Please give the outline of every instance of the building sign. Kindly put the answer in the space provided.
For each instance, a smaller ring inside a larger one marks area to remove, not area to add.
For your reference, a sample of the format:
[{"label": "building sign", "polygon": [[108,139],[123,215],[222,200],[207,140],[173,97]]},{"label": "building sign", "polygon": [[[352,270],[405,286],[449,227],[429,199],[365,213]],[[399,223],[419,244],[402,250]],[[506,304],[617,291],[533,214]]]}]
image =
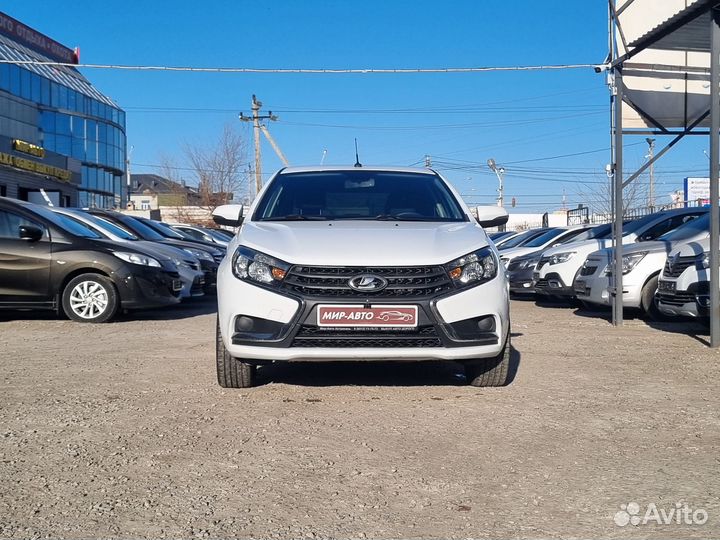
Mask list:
[{"label": "building sign", "polygon": [[0,164],[12,166],[21,169],[36,173],[54,177],[65,182],[69,182],[71,178],[71,174],[70,171],[24,158],[4,153],[0,153]]},{"label": "building sign", "polygon": [[45,157],[45,150],[41,147],[18,139],[14,139],[12,145],[14,150],[38,157],[43,158]]},{"label": "building sign", "polygon": [[709,204],[710,197],[709,190],[709,178],[688,177],[684,179],[684,199],[686,207],[689,202],[698,202],[702,205]]},{"label": "building sign", "polygon": [[53,60],[63,63],[67,63],[78,64],[78,59],[74,51],[66,47],[9,16],[0,11],[0,33],[44,55]]}]

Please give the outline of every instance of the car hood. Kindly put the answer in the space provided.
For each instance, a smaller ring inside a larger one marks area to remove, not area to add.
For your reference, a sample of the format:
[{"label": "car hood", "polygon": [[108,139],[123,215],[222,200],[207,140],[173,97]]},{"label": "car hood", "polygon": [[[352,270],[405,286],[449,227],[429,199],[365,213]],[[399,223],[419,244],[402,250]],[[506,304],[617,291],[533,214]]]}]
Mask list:
[{"label": "car hood", "polygon": [[697,256],[709,251],[710,241],[709,237],[707,237],[702,239],[685,243],[678,246],[668,255],[671,256],[678,255],[682,257]]},{"label": "car hood", "polygon": [[241,244],[293,264],[366,266],[405,266],[443,264],[489,244],[489,239],[481,227],[472,222],[433,223],[373,221],[325,221],[321,222],[294,222],[290,223],[246,222],[232,245]]},{"label": "car hood", "polygon": [[[708,234],[702,233],[695,237],[687,238],[681,241],[674,241],[663,240],[640,242],[636,242],[628,245],[624,245],[623,250],[623,254],[631,254],[640,252],[655,253],[664,252],[668,254],[683,244],[702,242],[702,240],[708,238]],[[612,256],[612,248],[610,247],[592,253],[588,257],[601,257],[609,260]]]},{"label": "car hood", "polygon": [[513,248],[502,251],[500,253],[501,258],[511,260],[519,257],[523,257],[538,252],[542,252],[536,247],[519,247],[517,248]]}]

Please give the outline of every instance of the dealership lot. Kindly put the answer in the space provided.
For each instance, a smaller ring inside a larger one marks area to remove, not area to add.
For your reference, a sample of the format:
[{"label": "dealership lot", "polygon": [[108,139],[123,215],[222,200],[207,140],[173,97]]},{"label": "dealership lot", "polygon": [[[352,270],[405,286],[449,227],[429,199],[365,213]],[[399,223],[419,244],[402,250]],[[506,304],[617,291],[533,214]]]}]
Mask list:
[{"label": "dealership lot", "polygon": [[[332,537],[373,538],[568,537],[711,537],[720,535],[720,354],[704,345],[706,328],[694,322],[648,324],[635,318],[618,330],[597,314],[560,305],[539,307],[529,300],[511,302],[516,379],[509,387],[482,389],[466,386],[460,366],[436,364],[340,364],[269,366],[259,371],[259,388],[227,391],[216,385],[214,359],[215,304],[205,299],[163,310],[140,312],[107,325],[78,324],[43,314],[0,313],[0,536],[5,537]],[[679,502],[708,513],[706,524],[616,526],[613,516],[629,502],[669,509]]]}]

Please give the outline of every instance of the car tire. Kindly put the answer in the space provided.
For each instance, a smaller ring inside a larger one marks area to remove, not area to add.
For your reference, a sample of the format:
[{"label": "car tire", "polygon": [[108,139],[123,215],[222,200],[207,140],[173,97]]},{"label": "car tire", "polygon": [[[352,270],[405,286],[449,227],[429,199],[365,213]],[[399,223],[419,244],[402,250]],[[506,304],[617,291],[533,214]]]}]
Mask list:
[{"label": "car tire", "polygon": [[246,388],[254,386],[255,382],[256,366],[231,356],[225,347],[220,331],[219,322],[219,318],[216,327],[216,354],[217,376],[219,385],[224,388]]},{"label": "car tire", "polygon": [[668,317],[659,310],[655,297],[658,287],[659,276],[656,275],[645,284],[641,292],[641,308],[651,320],[658,321],[668,320]]},{"label": "car tire", "polygon": [[496,356],[491,358],[475,359],[470,361],[466,361],[464,365],[466,375],[466,379],[470,385],[477,387],[493,387],[504,386],[509,383],[509,372],[511,348],[510,330],[508,328],[508,335],[503,350]]},{"label": "car tire", "polygon": [[86,273],[73,278],[68,282],[63,290],[61,300],[64,313],[71,319],[78,322],[99,323],[109,322],[115,315],[119,306],[119,295],[113,282],[107,276],[91,273]]}]

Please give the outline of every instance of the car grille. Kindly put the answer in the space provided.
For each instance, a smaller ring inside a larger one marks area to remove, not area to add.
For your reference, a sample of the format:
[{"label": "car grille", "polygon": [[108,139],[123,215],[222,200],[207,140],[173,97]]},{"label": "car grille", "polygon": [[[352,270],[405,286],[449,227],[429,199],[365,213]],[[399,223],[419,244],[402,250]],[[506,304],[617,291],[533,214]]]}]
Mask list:
[{"label": "car grille", "polygon": [[692,256],[688,257],[680,257],[676,259],[674,257],[672,260],[672,267],[670,266],[671,258],[668,258],[665,264],[663,271],[663,275],[667,277],[677,277],[681,275],[684,271],[686,269],[694,264],[696,260],[696,256]]},{"label": "car grille", "polygon": [[[316,297],[353,298],[375,296],[386,298],[420,298],[435,295],[452,289],[450,278],[441,266],[408,267],[404,268],[386,267],[328,267],[296,265],[291,268],[281,286],[286,290],[303,295]],[[371,274],[383,277],[388,281],[388,286],[379,292],[358,291],[351,289],[348,282],[352,278],[362,274]]]},{"label": "car grille", "polygon": [[679,306],[687,303],[691,303],[695,302],[695,294],[682,291],[674,292],[676,293],[660,292],[658,291],[656,294],[659,301],[666,304]]},{"label": "car grille", "polygon": [[581,268],[580,275],[583,276],[589,276],[594,274],[597,269],[597,266],[584,266]]},{"label": "car grille", "polygon": [[367,331],[359,330],[318,328],[314,326],[305,325],[300,328],[290,347],[352,348],[357,347],[386,348],[419,348],[442,347],[443,345],[433,326],[421,326],[411,330],[395,331]]}]

